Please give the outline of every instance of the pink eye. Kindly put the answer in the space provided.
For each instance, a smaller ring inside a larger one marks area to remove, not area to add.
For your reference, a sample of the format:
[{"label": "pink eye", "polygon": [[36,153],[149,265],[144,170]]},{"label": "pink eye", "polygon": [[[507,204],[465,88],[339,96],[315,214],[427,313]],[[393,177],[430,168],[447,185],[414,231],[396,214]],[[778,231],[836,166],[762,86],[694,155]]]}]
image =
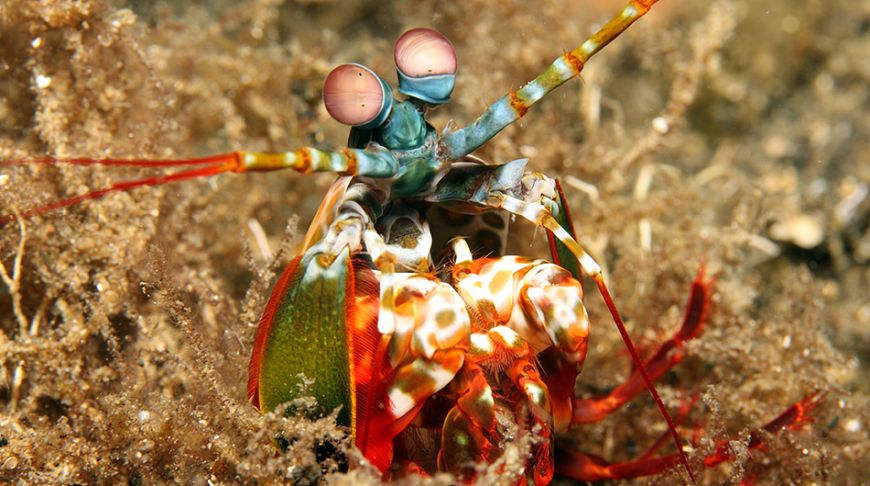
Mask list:
[{"label": "pink eye", "polygon": [[352,63],[338,66],[331,71],[324,82],[323,91],[323,101],[328,112],[335,120],[343,124],[353,126],[364,126],[376,122],[377,126],[385,119],[391,106],[392,96],[385,84],[374,72],[362,65]]},{"label": "pink eye", "polygon": [[455,74],[457,67],[457,60],[453,45],[444,35],[434,30],[425,28],[416,28],[405,33],[397,40],[394,52],[396,65],[401,73],[408,77],[417,78],[434,75]]}]

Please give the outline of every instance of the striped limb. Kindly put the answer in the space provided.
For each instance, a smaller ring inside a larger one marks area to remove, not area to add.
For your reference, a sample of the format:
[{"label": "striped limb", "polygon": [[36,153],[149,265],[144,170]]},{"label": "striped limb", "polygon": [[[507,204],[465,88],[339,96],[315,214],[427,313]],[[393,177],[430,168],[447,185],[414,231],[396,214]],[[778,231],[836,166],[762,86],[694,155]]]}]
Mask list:
[{"label": "striped limb", "polygon": [[623,322],[606,284],[600,267],[563,226],[559,224],[547,207],[537,201],[528,202],[514,197],[499,191],[494,191],[482,203],[493,208],[506,210],[550,231],[559,242],[576,257],[583,272],[595,281],[598,289],[601,294],[642,379],[667,423],[678,450],[680,461],[689,475],[691,482],[695,483],[687,459],[681,448],[681,442],[672,420],[656,390],[651,379],[636,350],[626,330]]},{"label": "striped limb", "polygon": [[[383,286],[383,276],[370,271],[373,284],[366,295],[373,297],[373,312],[363,312],[368,318],[355,321],[347,353],[355,357],[351,382],[356,383],[353,408],[355,412],[353,425],[354,443],[371,463],[379,468],[383,474],[388,474],[393,460],[394,439],[416,418],[428,398],[449,384],[462,367],[469,344],[470,320],[463,303],[451,286],[425,274],[390,273],[388,284],[392,291],[378,295],[378,285]],[[385,312],[391,316],[386,322],[381,318]],[[378,329],[388,322],[392,329]],[[369,308],[357,307],[356,314]],[[411,469],[416,469],[416,465],[408,464]]]},{"label": "striped limb", "polygon": [[[170,160],[121,159],[56,158],[52,157],[5,161],[0,161],[0,167],[31,164],[50,165],[99,165],[115,167],[160,168],[187,168],[178,172],[112,183],[108,186],[75,196],[59,200],[21,212],[22,217],[27,218],[65,207],[69,207],[84,201],[98,199],[110,193],[127,191],[144,186],[155,186],[178,181],[211,176],[229,172],[271,171],[285,169],[291,169],[304,174],[315,172],[333,172],[345,175],[357,175],[375,178],[390,178],[397,174],[400,163],[390,151],[373,143],[367,149],[344,149],[333,152],[326,152],[307,147],[291,152],[275,153],[246,152],[242,151],[198,158]],[[0,225],[14,221],[13,215],[0,215]]]},{"label": "striped limb", "polygon": [[623,32],[634,22],[646,13],[657,0],[631,0],[621,11],[593,35],[574,50],[567,52],[557,59],[542,73],[516,91],[512,91],[495,102],[475,121],[467,127],[457,130],[446,128],[442,134],[442,143],[446,152],[451,160],[457,160],[475,150],[502,130],[525,115],[529,107],[559,86],[578,75],[583,68],[585,62]]},{"label": "striped limb", "polygon": [[[368,184],[359,182],[350,186],[342,198],[335,220],[331,222],[323,240],[313,246],[311,250],[332,254],[348,245],[356,253],[366,248],[378,271],[377,341],[369,345],[373,347],[372,371],[365,373],[376,395],[356,398],[367,403],[363,417],[378,417],[371,423],[359,424],[359,429],[372,427],[373,422],[381,425],[380,430],[369,430],[356,436],[357,446],[365,453],[370,450],[381,449],[368,458],[383,470],[390,463],[392,439],[414,418],[428,397],[437,392],[453,379],[463,362],[469,325],[469,319],[461,301],[450,286],[424,274],[396,274],[397,265],[421,272],[428,270],[428,255],[431,242],[428,226],[415,210],[392,204],[388,213],[383,215],[386,193]],[[375,228],[374,222],[379,220],[385,236]],[[406,237],[394,238],[394,232]]]},{"label": "striped limb", "polygon": [[[396,317],[394,309],[398,297],[395,272],[397,267],[414,272],[429,273],[429,255],[432,239],[428,224],[416,210],[396,202],[391,205],[388,212],[379,219],[376,229],[371,223],[365,231],[363,237],[370,256],[380,272],[380,301],[378,317],[378,331],[387,343],[396,332]],[[406,319],[402,322],[407,326],[402,328],[394,344],[406,338],[412,329],[407,327],[411,323]],[[427,292],[420,281],[417,286],[405,287],[405,291],[414,288],[423,293]],[[394,359],[391,364],[396,365],[398,359]],[[416,282],[407,279],[406,284]]]}]

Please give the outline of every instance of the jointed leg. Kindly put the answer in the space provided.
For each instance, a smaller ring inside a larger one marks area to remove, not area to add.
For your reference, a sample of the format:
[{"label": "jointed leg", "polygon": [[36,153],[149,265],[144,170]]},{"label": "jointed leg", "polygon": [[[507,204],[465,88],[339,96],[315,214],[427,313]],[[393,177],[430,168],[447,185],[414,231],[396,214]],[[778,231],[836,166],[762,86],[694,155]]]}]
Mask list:
[{"label": "jointed leg", "polygon": [[[681,361],[685,355],[684,342],[697,337],[701,331],[710,301],[709,280],[705,280],[702,268],[693,282],[682,325],[673,336],[662,344],[653,356],[646,360],[644,366],[652,380],[656,380]],[[578,399],[574,401],[573,423],[579,424],[596,422],[626,403],[646,388],[639,371],[635,370],[626,381],[604,396],[588,399]]]},{"label": "jointed leg", "polygon": [[[680,461],[678,453],[655,457],[645,457],[632,461],[609,463],[600,457],[579,452],[561,450],[557,451],[557,472],[562,475],[583,481],[595,481],[603,479],[624,479],[658,474],[678,465]],[[812,420],[811,414],[823,398],[821,394],[813,393],[787,409],[776,418],[751,434],[747,446],[751,450],[764,450],[760,429],[770,434],[775,434],[787,428],[794,431]],[[704,458],[703,463],[705,467],[712,467],[733,459],[730,439],[717,442],[713,453]]]}]

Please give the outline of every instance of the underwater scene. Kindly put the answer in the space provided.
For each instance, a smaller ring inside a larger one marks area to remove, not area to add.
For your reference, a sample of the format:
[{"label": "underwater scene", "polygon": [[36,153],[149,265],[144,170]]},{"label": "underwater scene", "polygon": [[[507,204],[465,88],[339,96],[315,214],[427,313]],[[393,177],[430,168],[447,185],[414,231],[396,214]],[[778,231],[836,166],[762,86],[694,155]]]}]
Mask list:
[{"label": "underwater scene", "polygon": [[[488,378],[501,413],[492,450],[479,452],[458,471],[439,467],[452,446],[440,446],[447,393],[432,398],[412,422],[396,429],[392,464],[384,474],[354,438],[363,425],[347,426],[348,408],[317,413],[316,378],[304,381],[286,413],[261,413],[248,398],[249,365],[261,317],[282,270],[311,244],[305,235],[337,176],[280,171],[203,176],[161,184],[160,175],[181,169],[61,163],[73,159],[153,160],[188,159],[238,151],[287,152],[305,146],[334,151],[347,146],[350,129],[332,118],[322,99],[324,79],[340,63],[362,63],[400,94],[393,48],[407,30],[424,26],[444,34],[456,51],[455,87],[448,102],[427,104],[426,120],[437,133],[471,124],[497,99],[513,96],[557,59],[575,50],[626,6],[627,0],[462,1],[286,0],[210,1],[0,0],[0,484],[378,484],[387,480],[405,484],[524,484],[540,467],[542,450],[555,454],[554,484],[870,484],[870,6],[843,0],[662,0],[582,66],[580,75],[555,89],[471,155],[490,166],[528,158],[526,170],[559,180],[577,240],[596,262],[640,357],[647,360],[679,331],[695,280],[707,291],[696,335],[680,340],[680,362],[656,375],[655,388],[674,421],[693,478],[682,465],[664,418],[643,382],[590,272],[581,285],[589,322],[588,349],[572,393],[578,400],[608,396],[632,375],[637,396],[599,419],[546,436],[505,372]],[[510,215],[505,254],[552,260],[547,230]],[[149,182],[82,201],[71,199],[130,180]],[[316,297],[315,319],[337,303]],[[298,346],[284,351],[303,357],[321,350]],[[449,274],[452,262],[439,261],[430,270]],[[599,474],[599,460],[624,465]],[[541,355],[528,358],[533,370],[547,366]]]}]

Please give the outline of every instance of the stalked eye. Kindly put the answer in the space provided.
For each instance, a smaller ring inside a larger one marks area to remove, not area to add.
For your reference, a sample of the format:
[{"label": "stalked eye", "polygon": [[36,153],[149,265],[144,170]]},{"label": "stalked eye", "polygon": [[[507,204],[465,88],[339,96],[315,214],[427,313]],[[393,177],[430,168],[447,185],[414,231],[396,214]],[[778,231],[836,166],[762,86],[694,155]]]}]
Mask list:
[{"label": "stalked eye", "polygon": [[457,63],[455,51],[452,44],[443,34],[428,28],[416,28],[405,33],[397,40],[394,53],[399,76],[399,92],[435,104],[447,102],[454,86]]},{"label": "stalked eye", "polygon": [[367,67],[353,63],[339,65],[331,71],[324,82],[323,91],[323,101],[328,112],[335,120],[343,124],[363,128],[374,128],[382,124],[388,115],[392,106],[392,94],[388,85]]},{"label": "stalked eye", "polygon": [[405,75],[411,77],[422,77],[435,74],[455,74],[457,66],[455,51],[450,41],[442,34],[434,30],[423,28],[417,28],[404,33],[397,41],[395,48],[395,61],[398,68]]}]

